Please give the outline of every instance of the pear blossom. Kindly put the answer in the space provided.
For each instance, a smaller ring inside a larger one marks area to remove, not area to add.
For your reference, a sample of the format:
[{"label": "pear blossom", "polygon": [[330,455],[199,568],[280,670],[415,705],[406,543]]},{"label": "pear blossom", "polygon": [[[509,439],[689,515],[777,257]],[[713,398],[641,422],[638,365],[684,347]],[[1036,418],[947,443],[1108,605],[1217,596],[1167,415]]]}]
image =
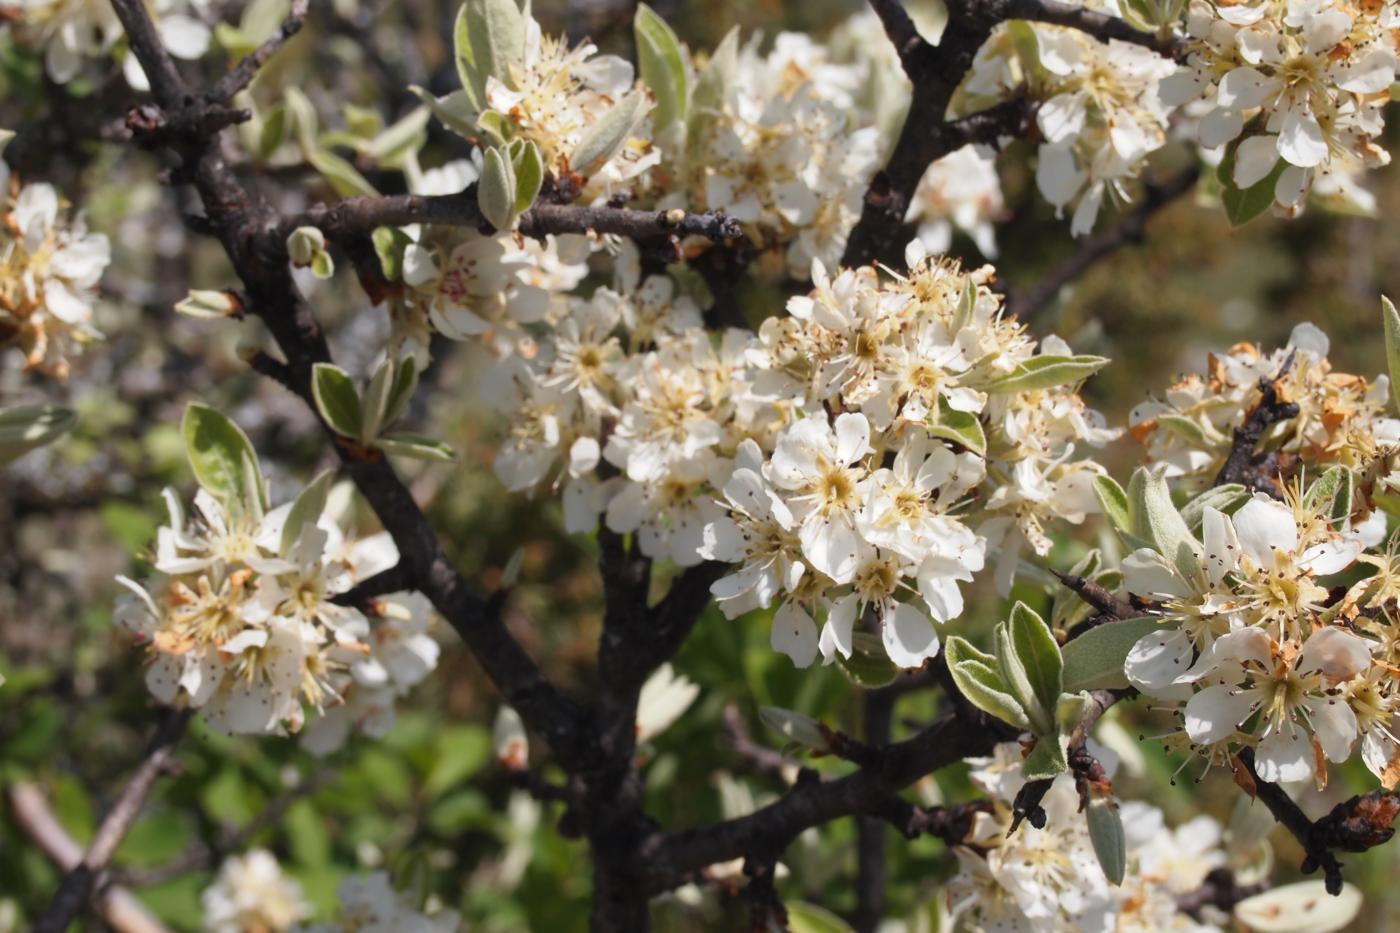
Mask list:
[{"label": "pear blossom", "polygon": [[11,344],[24,354],[26,367],[63,379],[69,371],[69,358],[101,336],[92,321],[98,282],[110,259],[110,247],[105,235],[88,232],[81,214],[66,219],[59,194],[53,186],[41,183],[20,184],[0,161],[0,349]]},{"label": "pear blossom", "polygon": [[254,849],[241,856],[232,856],[222,863],[214,883],[202,892],[203,929],[212,933],[247,933],[254,930],[281,933],[293,929],[297,923],[310,915],[311,909],[296,881],[286,876],[274,856],[266,850]]}]

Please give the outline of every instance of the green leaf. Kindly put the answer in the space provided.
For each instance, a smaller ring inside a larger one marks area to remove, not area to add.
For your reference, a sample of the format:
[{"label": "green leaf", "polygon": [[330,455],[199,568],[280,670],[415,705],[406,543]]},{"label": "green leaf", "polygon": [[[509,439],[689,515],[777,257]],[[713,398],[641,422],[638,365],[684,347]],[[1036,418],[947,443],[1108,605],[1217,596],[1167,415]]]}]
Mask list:
[{"label": "green leaf", "polygon": [[317,363],[313,368],[312,390],[316,407],[322,418],[338,435],[351,438],[358,437],[362,422],[361,403],[353,382],[347,373],[330,363]]},{"label": "green leaf", "polygon": [[315,524],[325,510],[328,495],[335,470],[327,469],[316,476],[296,498],[288,512],[284,524],[280,544],[280,553],[284,556],[288,554],[296,542],[302,530],[308,523]]},{"label": "green leaf", "polygon": [[1121,532],[1131,532],[1132,524],[1127,494],[1111,476],[1099,475],[1094,477],[1093,484],[1094,492],[1104,513],[1109,519],[1114,528]]},{"label": "green leaf", "polygon": [[495,77],[510,88],[516,86],[510,69],[523,65],[527,26],[517,0],[466,0],[468,38],[473,50],[473,60],[483,81],[487,77]]},{"label": "green leaf", "polygon": [[293,86],[284,90],[286,108],[292,118],[298,144],[307,162],[326,178],[336,192],[342,196],[375,195],[379,192],[347,161],[322,146],[315,136],[319,122],[313,105],[303,92]]},{"label": "green leaf", "polygon": [[1028,780],[1050,779],[1067,770],[1066,756],[1058,735],[1041,735],[1023,763],[1023,776]]},{"label": "green leaf", "polygon": [[854,632],[852,638],[852,654],[849,659],[837,653],[837,664],[850,680],[857,685],[867,689],[873,689],[889,685],[898,677],[900,670],[889,658],[880,637],[867,632]]},{"label": "green leaf", "polygon": [[1086,817],[1089,834],[1094,851],[1109,883],[1115,886],[1121,885],[1126,871],[1126,843],[1124,830],[1118,807],[1111,798],[1100,797],[1091,799],[1087,807]]},{"label": "green leaf", "polygon": [[1155,420],[1157,427],[1186,441],[1197,446],[1207,447],[1226,442],[1227,438],[1211,425],[1182,415],[1160,415]]},{"label": "green leaf", "polygon": [[182,433],[189,462],[199,484],[212,495],[231,506],[237,505],[259,514],[267,505],[265,486],[258,464],[257,455],[247,435],[231,420],[216,410],[198,403],[187,405],[182,421]]},{"label": "green leaf", "polygon": [[491,739],[486,729],[477,725],[449,726],[442,730],[437,739],[430,767],[423,783],[423,794],[430,799],[436,798],[462,784],[486,766],[493,758]]},{"label": "green leaf", "polygon": [[1345,466],[1337,465],[1328,469],[1309,487],[1304,500],[1305,507],[1327,515],[1335,525],[1344,526],[1351,517],[1355,479],[1353,472]]},{"label": "green leaf", "polygon": [[497,147],[486,150],[477,191],[478,204],[482,214],[497,231],[508,232],[513,229],[516,213],[516,181],[511,161]]},{"label": "green leaf", "polygon": [[372,445],[386,422],[386,415],[389,396],[395,380],[395,362],[392,356],[387,356],[376,369],[361,401],[362,415],[359,436],[360,442],[367,446]]},{"label": "green leaf", "polygon": [[641,93],[634,91],[625,96],[610,109],[591,127],[586,131],[570,158],[569,164],[572,171],[587,177],[599,170],[622,148],[646,112],[647,100]]},{"label": "green leaf", "polygon": [[822,907],[804,901],[787,901],[785,905],[788,915],[788,930],[792,933],[854,933],[854,929],[837,915]]},{"label": "green leaf", "polygon": [[830,751],[830,746],[820,723],[815,719],[793,711],[773,706],[762,706],[759,710],[760,720],[769,728],[781,735],[790,742],[824,753]]},{"label": "green leaf", "polygon": [[256,155],[259,160],[267,160],[287,140],[288,122],[288,113],[286,107],[278,105],[265,113],[258,131],[256,146]]},{"label": "green leaf", "polygon": [[391,424],[401,415],[411,400],[418,384],[419,374],[416,362],[412,357],[406,357],[396,361],[394,379],[385,405],[384,424]]},{"label": "green leaf", "polygon": [[0,467],[37,448],[50,443],[70,430],[76,423],[76,415],[70,410],[61,406],[49,404],[33,404],[0,409]]},{"label": "green leaf", "polygon": [[1130,685],[1122,670],[1126,656],[1140,638],[1165,628],[1158,618],[1144,617],[1102,624],[1086,631],[1066,643],[1062,650],[1063,664],[1063,690],[1067,692],[1105,688],[1122,688]]},{"label": "green leaf", "polygon": [[1140,466],[1133,474],[1128,491],[1133,535],[1149,543],[1162,555],[1174,563],[1183,580],[1192,581],[1200,576],[1199,543],[1192,534],[1186,522],[1173,503],[1164,475],[1160,472],[1151,472]]},{"label": "green leaf", "polygon": [[15,131],[4,129],[0,129],[0,154],[3,154],[4,150],[8,144],[16,135]]},{"label": "green leaf", "polygon": [[1194,535],[1202,527],[1204,511],[1209,506],[1227,515],[1232,514],[1250,498],[1250,493],[1241,484],[1223,484],[1206,490],[1189,501],[1180,510],[1180,514]]},{"label": "green leaf", "polygon": [[290,0],[250,0],[240,16],[239,29],[255,46],[269,38],[287,17],[290,11]]},{"label": "green leaf", "polygon": [[648,6],[639,3],[634,20],[634,34],[642,79],[651,90],[656,100],[653,124],[659,133],[674,123],[686,121],[689,98],[689,75],[684,52],[676,36],[667,23]]},{"label": "green leaf", "polygon": [[376,445],[387,454],[421,460],[441,462],[453,462],[456,458],[456,452],[450,445],[426,436],[402,432],[397,432],[377,439]]},{"label": "green leaf", "polygon": [[240,305],[231,293],[224,291],[196,289],[190,291],[185,299],[175,304],[174,310],[178,313],[197,319],[221,319],[234,316],[240,311]]},{"label": "green leaf", "polygon": [[931,435],[954,442],[983,457],[986,457],[986,438],[984,430],[976,414],[958,411],[947,406],[946,402],[940,401],[940,410],[936,422],[926,422],[925,428]]},{"label": "green leaf", "polygon": [[979,387],[988,393],[999,394],[1033,391],[1068,384],[1081,382],[1109,362],[1107,358],[1088,355],[1065,356],[1061,355],[1039,355],[1019,363],[1013,372],[995,378]]},{"label": "green leaf", "polygon": [[976,308],[978,290],[978,286],[971,276],[964,276],[964,284],[954,318],[949,331],[956,336],[969,323]]},{"label": "green leaf", "polygon": [[425,106],[416,108],[394,123],[377,134],[371,141],[366,150],[368,155],[386,167],[400,166],[407,152],[418,150],[426,140],[426,125],[433,115],[429,109]]},{"label": "green leaf", "polygon": [[399,281],[402,277],[403,256],[407,246],[413,242],[406,232],[398,228],[380,227],[375,229],[370,237],[380,261],[385,278],[391,281]]},{"label": "green leaf", "polygon": [[511,143],[510,151],[515,184],[514,212],[518,215],[529,209],[533,204],[543,184],[545,170],[540,152],[534,142],[526,140],[516,140]]},{"label": "green leaf", "polygon": [[945,648],[947,665],[957,688],[970,703],[987,713],[1024,730],[1031,729],[1029,720],[1022,706],[1011,693],[997,670],[995,657],[980,651],[960,636],[949,636]]},{"label": "green leaf", "polygon": [[[489,73],[482,68],[477,59],[477,53],[471,41],[471,23],[470,2],[464,2],[458,12],[453,29],[454,58],[463,89],[461,93],[469,103],[473,112],[479,112],[485,105],[485,82]],[[412,91],[422,97],[426,92],[414,87]]]},{"label": "green leaf", "polygon": [[[408,90],[420,99],[432,114],[448,128],[467,138],[474,138],[479,135],[477,122],[480,109],[465,91],[455,91],[439,99],[418,85],[410,85]],[[497,138],[496,142],[503,141]]]},{"label": "green leaf", "polygon": [[[1063,682],[1063,661],[1059,647],[1050,629],[1041,616],[1019,600],[1013,607],[1007,625],[1011,645],[1027,676],[1033,695],[1033,700],[1044,710],[1053,712],[1062,692]],[[1030,702],[1023,702],[1023,707],[1030,708]]]},{"label": "green leaf", "polygon": [[1238,145],[1238,141],[1229,146],[1217,172],[1217,177],[1222,187],[1221,198],[1228,220],[1235,226],[1242,226],[1267,211],[1275,201],[1275,189],[1279,177],[1289,165],[1281,157],[1267,176],[1246,189],[1239,189],[1233,178]]},{"label": "green leaf", "polygon": [[1393,411],[1400,413],[1400,315],[1388,297],[1382,296],[1382,301],[1386,357]]}]

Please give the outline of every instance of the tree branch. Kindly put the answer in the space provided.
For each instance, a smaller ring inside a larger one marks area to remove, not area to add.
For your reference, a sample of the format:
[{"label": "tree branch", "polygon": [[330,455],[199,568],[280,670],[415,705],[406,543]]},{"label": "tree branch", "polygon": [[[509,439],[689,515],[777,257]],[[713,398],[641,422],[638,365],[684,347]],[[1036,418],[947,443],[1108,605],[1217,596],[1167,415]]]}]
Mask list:
[{"label": "tree branch", "polygon": [[1284,401],[1278,396],[1279,381],[1286,375],[1295,357],[1290,353],[1276,377],[1259,379],[1260,398],[1249,411],[1244,422],[1234,430],[1231,448],[1214,482],[1216,486],[1233,483],[1264,492],[1281,499],[1282,490],[1278,480],[1279,456],[1277,452],[1257,453],[1257,448],[1267,430],[1274,424],[1296,417],[1300,410],[1297,403]]},{"label": "tree branch", "polygon": [[292,0],[290,11],[278,29],[223,77],[205,97],[212,103],[226,103],[251,83],[260,69],[281,47],[301,30],[309,11],[309,0]]},{"label": "tree branch", "polygon": [[[863,815],[857,818],[857,876],[856,883],[857,905],[852,925],[861,933],[873,933],[885,914],[886,856],[885,845],[885,820],[882,816]],[[895,695],[872,690],[864,695],[864,742],[867,746],[882,747],[890,742]]]},{"label": "tree branch", "polygon": [[34,933],[63,933],[91,898],[97,881],[138,816],[155,782],[167,766],[192,714],[190,710],[169,709],[148,745],[144,758],[102,822],[81,861],[65,876],[48,907],[35,924]]},{"label": "tree branch", "polygon": [[1103,42],[1118,41],[1143,46],[1167,58],[1178,58],[1184,53],[1184,44],[1173,36],[1140,31],[1121,18],[1108,15],[1080,5],[1059,0],[983,0],[990,6],[996,9],[1001,18],[1033,21],[1067,27],[1083,32]]},{"label": "tree branch", "polygon": [[[11,810],[18,826],[58,868],[66,872],[74,870],[83,860],[83,850],[80,844],[70,836],[59,821],[39,787],[26,781],[11,784],[8,793]],[[118,933],[171,933],[126,888],[113,884],[101,885],[96,898],[96,912]]]},{"label": "tree branch", "polygon": [[1340,863],[1333,854],[1332,849],[1356,853],[1364,852],[1389,840],[1394,833],[1393,824],[1400,809],[1400,797],[1393,792],[1378,789],[1363,796],[1355,796],[1337,805],[1325,816],[1313,822],[1279,785],[1261,779],[1256,769],[1254,749],[1246,747],[1236,757],[1247,772],[1252,795],[1263,802],[1275,819],[1289,831],[1304,849],[1305,857],[1300,870],[1306,875],[1322,869],[1327,892],[1335,896],[1341,893],[1343,882]]},{"label": "tree branch", "polygon": [[1148,220],[1163,209],[1193,190],[1200,175],[1200,167],[1195,165],[1160,184],[1147,183],[1143,197],[1114,226],[1080,240],[1075,252],[1059,266],[1029,288],[1012,292],[1008,299],[1009,312],[1023,320],[1031,320],[1043,311],[1056,299],[1063,288],[1079,278],[1093,266],[1123,246],[1142,242]]},{"label": "tree branch", "polygon": [[[688,213],[680,210],[664,211],[538,203],[519,217],[519,233],[539,240],[550,234],[617,234],[643,243],[669,240],[676,237],[699,236],[716,242],[741,236],[742,230],[737,221],[718,212]],[[475,184],[458,194],[429,196],[421,195],[359,196],[313,206],[303,213],[282,222],[279,233],[284,237],[300,226],[315,226],[332,239],[365,235],[382,226],[396,227],[420,223],[481,229],[491,228],[478,206]]]}]

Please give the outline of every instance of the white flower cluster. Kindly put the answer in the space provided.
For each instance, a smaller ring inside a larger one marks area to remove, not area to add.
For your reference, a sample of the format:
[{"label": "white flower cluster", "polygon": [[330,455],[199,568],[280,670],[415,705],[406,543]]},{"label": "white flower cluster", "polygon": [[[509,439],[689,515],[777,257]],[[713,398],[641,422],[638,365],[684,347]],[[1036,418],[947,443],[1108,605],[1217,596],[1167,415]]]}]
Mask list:
[{"label": "white flower cluster", "polygon": [[107,237],[87,231],[81,215],[65,220],[59,195],[52,185],[41,183],[24,184],[0,161],[0,347],[13,345],[26,355],[26,367],[63,378],[69,370],[68,358],[100,335],[91,322],[98,281],[111,256]]},{"label": "white flower cluster", "polygon": [[967,145],[931,164],[920,181],[907,211],[905,222],[917,224],[917,236],[929,254],[942,254],[949,252],[955,228],[970,237],[985,258],[994,259],[998,253],[993,224],[1004,214],[1005,206],[994,154],[983,147]]},{"label": "white flower cluster", "polygon": [[411,933],[451,933],[461,926],[456,911],[442,910],[429,914],[407,905],[384,872],[347,877],[337,891],[338,913],[335,921],[303,925],[312,912],[299,884],[285,873],[272,853],[258,848],[242,856],[230,857],[223,862],[214,883],[200,897],[204,914],[201,928],[209,933]]},{"label": "white flower cluster", "polygon": [[305,741],[312,750],[323,755],[342,744],[352,725],[379,736],[393,723],[393,700],[436,668],[438,647],[427,633],[432,611],[421,596],[402,594],[378,600],[374,627],[360,610],[336,604],[332,598],[398,559],[384,533],[350,545],[329,517],[306,521],[294,538],[284,534],[292,503],[262,514],[232,509],[202,488],[195,498],[195,515],[187,519],[174,491],[165,492],[171,523],[160,529],[153,564],[160,575],[145,586],[119,578],[131,593],[119,603],[115,620],[147,645],[151,656],[146,685],[160,701],[198,707],[210,725],[228,733],[277,733],[301,730],[307,705],[323,717],[307,730]]},{"label": "white flower cluster", "polygon": [[958,931],[1058,931],[1084,933],[1095,931],[1180,931],[1194,933],[1220,928],[1196,922],[1178,910],[1176,898],[1197,889],[1210,871],[1225,864],[1221,827],[1206,815],[1173,829],[1166,827],[1161,810],[1142,802],[1124,802],[1120,810],[1126,844],[1127,868],[1122,885],[1110,886],[1095,855],[1073,776],[1060,774],[1041,801],[1048,820],[1041,830],[1024,824],[1011,833],[1013,800],[1024,781],[1021,775],[1022,749],[1018,743],[999,744],[990,758],[970,759],[972,781],[987,794],[988,810],[975,814],[972,829],[962,844],[953,848],[961,869],[945,890]]},{"label": "white flower cluster", "polygon": [[[1004,317],[990,267],[964,273],[955,263],[928,259],[917,241],[909,248],[910,275],[883,277],[873,266],[829,274],[814,262],[814,292],[790,300],[786,314],[766,321],[758,334],[731,329],[713,343],[668,278],[624,276],[620,290],[601,288],[589,299],[574,298],[532,357],[510,357],[494,381],[494,401],[513,418],[495,467],[508,488],[562,487],[568,529],[588,531],[602,512],[611,531],[637,534],[642,553],[688,566],[709,558],[736,565],[713,589],[727,616],[779,604],[772,643],[801,666],[851,656],[853,630],[868,609],[879,621],[887,654],[899,666],[916,668],[939,649],[931,618],[945,623],[962,612],[960,585],[982,569],[990,546],[1002,549],[997,578],[1008,589],[1024,543],[1043,556],[1051,545],[1043,526],[1052,519],[1078,522],[1097,509],[1091,482],[1103,469],[1077,452],[1116,437],[1072,388],[1105,361],[1071,354],[1064,342],[1050,337],[1038,347],[1021,325]],[[827,615],[820,636],[813,618]]]},{"label": "white flower cluster", "polygon": [[1286,346],[1264,354],[1256,344],[1242,343],[1221,354],[1210,354],[1206,374],[1190,373],[1165,391],[1161,398],[1141,403],[1130,414],[1130,433],[1145,446],[1152,463],[1165,465],[1167,477],[1180,477],[1194,485],[1211,482],[1230,451],[1234,429],[1240,426],[1260,397],[1259,380],[1277,380],[1278,400],[1299,405],[1298,416],[1271,424],[1256,451],[1278,452],[1301,460],[1308,468],[1319,471],[1335,463],[1359,469],[1374,459],[1378,452],[1400,443],[1400,420],[1386,415],[1390,379],[1382,374],[1369,383],[1364,377],[1333,371],[1327,356],[1331,342],[1314,324],[1296,326]]},{"label": "white flower cluster", "polygon": [[[1394,553],[1362,554],[1385,534],[1382,514],[1353,527],[1349,516],[1334,517],[1322,497],[1291,489],[1284,503],[1257,493],[1229,516],[1209,505],[1202,510],[1200,540],[1188,535],[1170,558],[1151,548],[1140,548],[1122,562],[1125,590],[1154,602],[1163,627],[1143,637],[1126,657],[1125,674],[1143,692],[1179,709],[1184,732],[1172,737],[1211,764],[1225,762],[1239,746],[1254,746],[1259,776],[1272,782],[1326,778],[1325,762],[1346,762],[1360,737],[1366,765],[1392,787],[1397,779],[1395,711],[1399,699],[1393,670],[1397,632],[1394,625]],[[1375,565],[1379,572],[1356,584],[1338,601],[1330,590],[1337,575],[1359,564]]]},{"label": "white flower cluster", "polygon": [[[960,91],[965,97],[962,110],[978,109],[1023,89],[1040,102],[1036,119],[1045,141],[1040,145],[1036,179],[1043,196],[1060,211],[1073,205],[1072,233],[1077,237],[1092,230],[1105,199],[1121,202],[1131,200],[1128,182],[1137,176],[1146,156],[1165,144],[1169,110],[1158,97],[1158,84],[1175,70],[1172,62],[1141,46],[1114,40],[1105,44],[1076,29],[1037,23],[1002,24],[979,51]],[[1116,0],[1083,0],[1074,5],[1119,16]]]},{"label": "white flower cluster", "polygon": [[[47,75],[58,84],[68,83],[80,75],[85,60],[109,55],[123,35],[122,27],[111,4],[102,0],[0,0],[0,24],[8,24],[19,44],[43,52]],[[199,59],[208,49],[213,33],[202,20],[207,14],[207,0],[147,0],[146,4],[165,47],[173,56],[187,60]],[[138,90],[149,90],[149,82],[135,55],[124,52],[123,71],[129,85]]]},{"label": "white flower cluster", "polygon": [[1162,97],[1171,105],[1201,101],[1209,107],[1198,124],[1199,141],[1208,148],[1232,144],[1234,184],[1243,189],[1271,180],[1276,205],[1286,212],[1295,212],[1319,175],[1385,166],[1391,157],[1379,144],[1397,63],[1395,30],[1400,24],[1400,8],[1393,2],[1342,3],[1331,0],[1263,0],[1259,2],[1192,1],[1188,14],[1189,54],[1185,67],[1162,83]]}]

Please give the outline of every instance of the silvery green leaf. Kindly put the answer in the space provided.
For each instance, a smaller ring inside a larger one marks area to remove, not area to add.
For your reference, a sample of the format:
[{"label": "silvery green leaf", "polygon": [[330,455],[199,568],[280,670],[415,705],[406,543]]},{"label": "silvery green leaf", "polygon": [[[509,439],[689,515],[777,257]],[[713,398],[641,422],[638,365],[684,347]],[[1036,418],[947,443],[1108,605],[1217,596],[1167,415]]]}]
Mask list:
[{"label": "silvery green leaf", "polygon": [[759,708],[759,716],[763,723],[789,741],[820,752],[830,752],[830,747],[821,725],[817,720],[794,711],[772,706],[764,706]]},{"label": "silvery green leaf", "polygon": [[16,134],[14,130],[0,129],[0,155],[2,155],[6,147],[14,138]]},{"label": "silvery green leaf", "polygon": [[971,276],[966,276],[956,312],[950,328],[951,332],[955,335],[963,329],[971,320],[976,307],[978,291],[978,286]]},{"label": "silvery green leaf", "polygon": [[[470,138],[474,138],[479,135],[478,117],[481,110],[464,91],[453,92],[439,99],[419,86],[411,85],[408,90],[419,98],[433,115],[446,126],[461,135]],[[500,138],[493,138],[492,142],[499,142]]]},{"label": "silvery green leaf", "polygon": [[288,512],[284,523],[280,544],[280,552],[284,557],[291,551],[303,529],[309,523],[314,526],[325,511],[328,495],[334,475],[334,470],[329,469],[318,474],[296,498]]},{"label": "silvery green leaf", "polygon": [[1028,780],[1050,779],[1066,770],[1067,764],[1065,751],[1058,736],[1053,734],[1039,736],[1034,746],[1023,763],[1023,776]]},{"label": "silvery green leaf", "polygon": [[1400,413],[1400,315],[1389,298],[1382,296],[1385,345],[1393,412]]},{"label": "silvery green leaf", "polygon": [[1065,356],[1059,355],[1039,355],[1020,362],[1013,372],[999,376],[980,386],[983,391],[994,394],[1004,394],[1030,391],[1081,382],[1108,363],[1108,358],[1088,355]]},{"label": "silvery green leaf", "polygon": [[703,71],[699,75],[691,98],[690,117],[692,124],[722,108],[738,68],[739,29],[736,25],[729,31],[715,49]]},{"label": "silvery green leaf", "polygon": [[1233,226],[1241,226],[1258,217],[1270,209],[1275,201],[1275,192],[1279,178],[1288,166],[1286,160],[1280,158],[1268,175],[1248,188],[1240,189],[1233,178],[1240,139],[1228,144],[1224,157],[1217,168],[1216,176],[1221,186],[1221,200],[1228,219]]},{"label": "silvery green leaf", "polygon": [[385,407],[384,424],[390,424],[402,414],[412,397],[418,384],[419,374],[416,362],[411,356],[397,360],[393,383]]},{"label": "silvery green leaf", "polygon": [[517,0],[467,0],[466,6],[467,14],[468,38],[473,50],[473,60],[484,82],[485,77],[494,77],[510,87],[515,87],[511,69],[523,66],[527,26]]},{"label": "silvery green leaf", "polygon": [[313,368],[312,391],[317,409],[324,421],[339,435],[350,438],[358,438],[362,423],[362,409],[358,393],[349,375],[331,363],[316,363]]},{"label": "silvery green leaf", "polygon": [[239,19],[239,29],[255,47],[270,37],[287,17],[290,11],[290,0],[249,0]]},{"label": "silvery green leaf", "polygon": [[517,216],[523,213],[532,206],[543,184],[545,170],[540,152],[534,141],[522,140],[514,140],[510,149],[512,166],[515,182],[514,210]]},{"label": "silvery green leaf", "polygon": [[1094,491],[1102,510],[1116,530],[1123,532],[1131,532],[1132,524],[1127,494],[1111,476],[1099,475],[1093,478]]},{"label": "silvery green leaf", "polygon": [[945,660],[957,688],[970,703],[988,713],[1023,730],[1031,729],[1029,720],[1020,704],[1012,694],[996,668],[996,658],[977,649],[960,636],[950,636],[945,645]]},{"label": "silvery green leaf", "polygon": [[[1011,645],[1020,666],[1024,670],[1032,692],[1032,700],[1041,710],[1054,710],[1062,692],[1063,678],[1063,661],[1059,647],[1051,631],[1040,615],[1019,600],[1013,607],[1006,625]],[[1029,711],[1032,703],[1022,698],[1024,707]]]},{"label": "silvery green leaf", "polygon": [[676,36],[667,23],[645,4],[639,4],[634,19],[634,34],[642,79],[651,90],[656,100],[653,125],[659,133],[673,123],[685,121],[689,102],[689,72],[684,52]]},{"label": "silvery green leaf", "polygon": [[388,167],[395,167],[401,164],[403,155],[409,151],[416,151],[426,140],[425,129],[433,114],[426,106],[414,109],[397,121],[377,134],[371,141],[366,151],[369,156],[379,163]]},{"label": "silvery green leaf", "polygon": [[1209,447],[1228,442],[1227,438],[1211,425],[1180,415],[1160,415],[1155,420],[1158,429],[1164,430],[1195,446]]},{"label": "silvery green leaf", "polygon": [[397,432],[377,439],[376,445],[386,453],[392,456],[401,456],[413,459],[441,462],[453,462],[456,458],[455,451],[450,445],[427,436],[402,432]]},{"label": "silvery green leaf", "polygon": [[318,119],[313,105],[303,92],[293,86],[283,90],[285,103],[292,122],[298,144],[307,162],[319,173],[325,177],[335,191],[342,196],[365,195],[377,195],[377,191],[349,162],[325,148],[317,138]]},{"label": "silvery green leaf", "polygon": [[1110,798],[1098,797],[1090,800],[1086,810],[1086,818],[1091,844],[1106,878],[1114,886],[1122,885],[1126,869],[1126,843],[1123,825],[1117,804]]},{"label": "silvery green leaf", "polygon": [[1351,517],[1355,477],[1351,470],[1345,466],[1337,465],[1326,470],[1309,488],[1303,501],[1307,508],[1327,515],[1335,524],[1342,525]]},{"label": "silvery green leaf", "polygon": [[952,441],[983,457],[986,455],[986,434],[976,414],[951,409],[945,402],[940,401],[940,410],[936,422],[926,422],[925,426],[928,432],[933,436]]},{"label": "silvery green leaf", "polygon": [[367,447],[372,445],[386,422],[389,397],[395,381],[395,362],[393,356],[386,356],[383,362],[377,367],[361,400],[361,423],[359,435],[360,442]]},{"label": "silvery green leaf", "polygon": [[[464,2],[458,11],[453,30],[454,58],[463,89],[461,93],[474,113],[484,109],[486,99],[485,86],[489,71],[484,69],[478,61],[478,54],[471,40],[472,24],[471,2]],[[426,93],[417,88],[410,88],[421,97]]]},{"label": "silvery green leaf", "polygon": [[1180,514],[1194,535],[1201,530],[1205,508],[1211,507],[1227,515],[1232,514],[1250,498],[1249,492],[1241,484],[1225,484],[1207,489],[1187,502],[1180,510]]},{"label": "silvery green leaf", "polygon": [[259,160],[269,159],[273,154],[286,140],[289,127],[288,112],[285,107],[278,105],[263,114],[261,122],[257,129],[255,152]]},{"label": "silvery green leaf", "polygon": [[1184,580],[1195,581],[1202,573],[1199,558],[1200,546],[1174,504],[1164,474],[1139,467],[1131,478],[1128,494],[1133,535],[1150,543],[1162,555],[1174,563]]},{"label": "silvery green leaf", "polygon": [[1068,692],[1106,688],[1121,688],[1130,685],[1122,670],[1127,654],[1141,637],[1164,628],[1160,620],[1148,617],[1101,624],[1084,632],[1065,644],[1062,650],[1063,662],[1063,689]]},{"label": "silvery green leaf", "polygon": [[0,409],[0,466],[10,463],[31,450],[50,443],[71,429],[76,422],[76,415],[69,409],[54,404],[31,404]]},{"label": "silvery green leaf", "polygon": [[220,412],[199,403],[192,403],[186,408],[182,421],[182,433],[189,462],[199,484],[212,495],[230,505],[259,515],[267,506],[266,491],[255,451],[246,434],[231,420]]},{"label": "silvery green leaf", "polygon": [[498,231],[509,232],[513,227],[515,219],[516,185],[513,167],[500,149],[492,148],[486,151],[477,191],[478,203],[482,214]]},{"label": "silvery green leaf", "polygon": [[195,289],[189,292],[186,298],[176,304],[173,309],[178,313],[197,319],[221,319],[234,316],[240,311],[240,304],[231,293],[224,291]]},{"label": "silvery green leaf", "polygon": [[402,277],[403,258],[405,249],[414,241],[400,228],[380,227],[375,229],[371,235],[371,240],[378,256],[384,276],[388,281],[399,281]]},{"label": "silvery green leaf", "polygon": [[802,901],[789,901],[784,904],[787,912],[787,928],[790,933],[854,933],[854,928],[838,916],[825,908],[814,904]]},{"label": "silvery green leaf", "polygon": [[1356,918],[1363,904],[1362,893],[1351,884],[1345,882],[1339,895],[1333,896],[1327,893],[1324,880],[1299,882],[1272,889],[1239,902],[1234,909],[1234,917],[1256,933],[1333,933],[1344,928]]},{"label": "silvery green leaf", "polygon": [[571,170],[585,177],[590,176],[603,167],[625,144],[646,112],[647,100],[640,92],[632,91],[621,99],[587,130],[568,161]]}]

